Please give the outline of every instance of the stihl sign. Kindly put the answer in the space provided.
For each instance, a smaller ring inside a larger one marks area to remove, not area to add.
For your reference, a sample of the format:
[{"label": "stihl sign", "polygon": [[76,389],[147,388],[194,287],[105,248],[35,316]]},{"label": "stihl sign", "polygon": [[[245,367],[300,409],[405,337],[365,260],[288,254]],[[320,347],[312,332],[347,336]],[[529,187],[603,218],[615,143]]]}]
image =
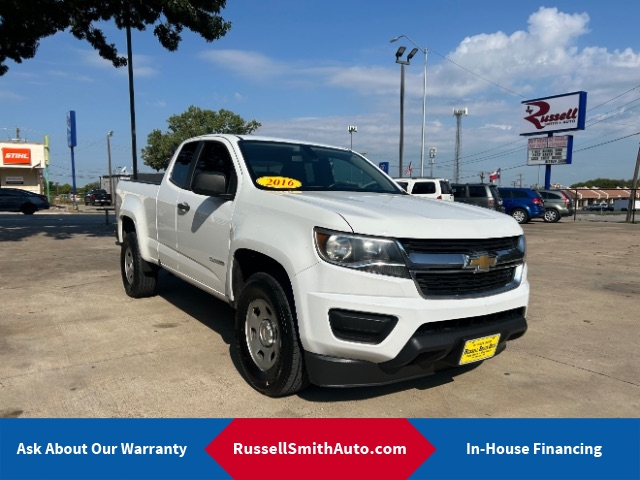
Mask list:
[{"label": "stihl sign", "polygon": [[523,114],[522,118],[521,135],[529,135],[544,134],[555,132],[577,130],[583,130],[585,126],[586,96],[586,92],[576,92],[574,93],[537,99],[522,102]]},{"label": "stihl sign", "polygon": [[2,156],[4,165],[31,165],[31,149],[27,148],[2,148]]}]

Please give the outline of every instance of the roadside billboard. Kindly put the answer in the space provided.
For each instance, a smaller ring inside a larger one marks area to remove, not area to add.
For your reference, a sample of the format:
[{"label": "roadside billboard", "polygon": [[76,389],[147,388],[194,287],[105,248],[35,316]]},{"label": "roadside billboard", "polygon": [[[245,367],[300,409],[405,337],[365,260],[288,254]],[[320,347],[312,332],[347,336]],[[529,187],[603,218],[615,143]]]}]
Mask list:
[{"label": "roadside billboard", "polygon": [[527,165],[556,165],[571,164],[572,160],[573,140],[573,135],[566,135],[564,136],[544,137],[532,138],[528,139],[528,148]]},{"label": "roadside billboard", "polygon": [[522,106],[521,136],[532,135],[549,134],[556,132],[579,130],[585,130],[586,108],[586,92],[580,91],[566,94],[523,101]]}]

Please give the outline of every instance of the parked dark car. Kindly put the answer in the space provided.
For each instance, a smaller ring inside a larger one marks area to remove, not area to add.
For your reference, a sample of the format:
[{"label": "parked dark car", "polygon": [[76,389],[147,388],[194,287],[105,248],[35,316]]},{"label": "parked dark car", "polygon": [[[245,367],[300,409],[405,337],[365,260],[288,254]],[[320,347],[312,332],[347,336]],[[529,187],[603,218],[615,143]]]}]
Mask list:
[{"label": "parked dark car", "polygon": [[542,196],[545,209],[544,220],[546,222],[554,223],[559,221],[563,217],[574,215],[574,202],[563,190],[536,190]]},{"label": "parked dark car", "polygon": [[45,195],[38,194],[24,190],[15,188],[0,188],[0,211],[8,211],[21,212],[26,215],[30,215],[40,210],[50,209],[50,205],[48,199]]},{"label": "parked dark car", "polygon": [[495,210],[500,212],[504,212],[503,201],[496,185],[480,183],[468,183],[466,184],[451,184],[454,197],[454,201],[483,207]]},{"label": "parked dark car", "polygon": [[603,212],[606,211],[614,211],[614,206],[603,203],[599,204],[594,204],[587,206],[586,210],[591,211]]},{"label": "parked dark car", "polygon": [[545,211],[543,199],[539,193],[530,188],[500,187],[499,191],[502,198],[505,209],[505,213],[512,216],[519,224],[528,223],[531,219],[544,217]]},{"label": "parked dark car", "polygon": [[106,190],[102,189],[94,189],[88,191],[85,197],[84,201],[85,205],[90,205],[111,206],[111,196]]}]

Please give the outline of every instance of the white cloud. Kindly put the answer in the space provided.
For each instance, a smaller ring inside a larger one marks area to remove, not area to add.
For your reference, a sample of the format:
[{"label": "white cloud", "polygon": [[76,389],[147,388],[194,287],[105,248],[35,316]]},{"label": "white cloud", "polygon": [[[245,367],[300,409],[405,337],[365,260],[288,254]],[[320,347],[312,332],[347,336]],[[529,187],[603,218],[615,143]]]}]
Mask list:
[{"label": "white cloud", "polygon": [[210,50],[199,53],[198,57],[213,64],[231,71],[241,76],[252,78],[256,80],[263,80],[268,77],[277,77],[287,75],[292,68],[285,63],[273,60],[262,54],[255,52],[228,49],[226,50]]}]

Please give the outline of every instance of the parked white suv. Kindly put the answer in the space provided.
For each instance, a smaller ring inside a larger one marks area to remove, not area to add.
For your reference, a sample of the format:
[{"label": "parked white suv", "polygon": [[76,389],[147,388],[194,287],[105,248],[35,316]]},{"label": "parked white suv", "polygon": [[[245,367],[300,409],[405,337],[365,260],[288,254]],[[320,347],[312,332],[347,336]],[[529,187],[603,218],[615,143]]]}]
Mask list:
[{"label": "parked white suv", "polygon": [[426,177],[422,178],[396,178],[394,179],[399,186],[409,193],[416,196],[453,201],[454,199],[453,192],[447,179],[441,178],[431,178]]}]

